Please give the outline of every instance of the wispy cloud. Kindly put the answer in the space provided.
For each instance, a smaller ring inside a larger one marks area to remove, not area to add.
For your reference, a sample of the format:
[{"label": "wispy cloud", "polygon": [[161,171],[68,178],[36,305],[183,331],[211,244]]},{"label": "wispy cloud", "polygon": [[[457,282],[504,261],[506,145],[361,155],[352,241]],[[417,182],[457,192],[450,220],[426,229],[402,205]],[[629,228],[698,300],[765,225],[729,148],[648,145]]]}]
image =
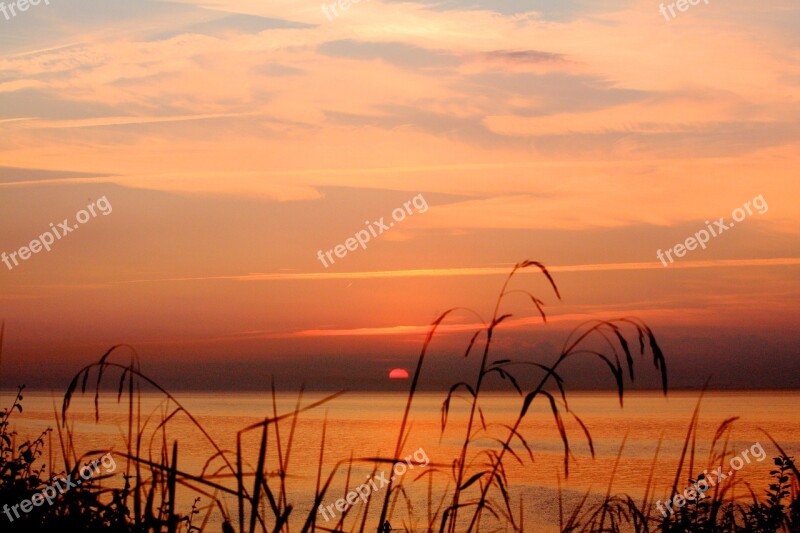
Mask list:
[{"label": "wispy cloud", "polygon": [[50,121],[46,120],[37,120],[28,124],[27,127],[34,128],[56,129],[67,128],[82,128],[116,126],[122,126],[178,122],[211,120],[216,119],[248,116],[252,116],[254,113],[221,113],[219,114],[207,114],[178,116],[138,117],[125,116],[117,117],[107,117],[87,119]]},{"label": "wispy cloud", "polygon": [[[431,277],[507,275],[513,265],[493,267],[423,269],[394,270],[363,272],[347,272],[291,273],[287,272],[275,273],[256,273],[240,275],[197,277],[140,279],[127,281],[125,283],[143,283],[185,281],[278,281],[363,279]],[[770,258],[768,259],[740,259],[697,261],[684,261],[670,265],[669,269],[724,268],[749,267],[774,267],[800,265],[800,258]],[[624,263],[569,265],[556,265],[548,267],[548,271],[555,272],[625,271],[634,270],[664,270],[662,263],[655,261],[646,263]]]}]

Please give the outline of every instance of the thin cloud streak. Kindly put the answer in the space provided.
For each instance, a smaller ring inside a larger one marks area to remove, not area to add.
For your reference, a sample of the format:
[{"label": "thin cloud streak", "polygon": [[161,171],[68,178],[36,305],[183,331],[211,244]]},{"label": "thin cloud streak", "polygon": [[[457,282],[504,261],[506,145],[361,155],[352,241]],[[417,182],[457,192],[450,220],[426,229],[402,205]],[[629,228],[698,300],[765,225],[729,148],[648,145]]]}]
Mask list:
[{"label": "thin cloud streak", "polygon": [[36,120],[36,117],[19,117],[17,118],[0,119],[0,124],[18,122],[25,121]]},{"label": "thin cloud streak", "polygon": [[[478,276],[509,274],[509,266],[494,267],[392,270],[386,271],[352,272],[330,273],[326,272],[312,273],[257,273],[242,275],[199,277],[148,279],[129,280],[122,283],[140,283],[180,281],[279,281],[362,279],[421,277]],[[768,259],[734,259],[699,261],[688,261],[672,264],[667,268],[657,261],[652,262],[567,265],[547,267],[550,272],[622,271],[696,268],[755,267],[790,266],[800,265],[800,258],[770,258]]]},{"label": "thin cloud streak", "polygon": [[228,113],[183,115],[159,117],[133,117],[125,116],[69,120],[45,121],[35,121],[28,127],[34,129],[53,129],[76,128],[95,127],[136,125],[160,123],[168,123],[226,118],[249,116],[253,116],[259,113]]},{"label": "thin cloud streak", "polygon": [[108,175],[110,176],[65,178],[30,180],[22,180],[10,182],[0,183],[0,187],[12,187],[35,186],[57,185],[72,184],[101,183],[106,183],[112,181],[116,176]]},{"label": "thin cloud streak", "polygon": [[[202,338],[160,339],[137,340],[137,344],[170,345],[196,345],[245,341],[338,337],[380,337],[387,336],[415,338],[425,336],[431,328],[431,324],[332,329],[305,329],[287,332],[261,331],[238,332],[227,335]],[[548,314],[547,324],[560,323],[573,323],[616,318],[622,315],[618,312],[612,311],[601,313],[593,311],[561,314]],[[691,308],[674,308],[669,310],[663,309],[639,310],[632,312],[624,312],[622,316],[635,315],[640,318],[644,317],[665,316],[701,317],[708,311]],[[475,331],[486,328],[487,324],[473,321],[467,323],[441,324],[436,328],[440,335]],[[502,327],[512,330],[543,323],[541,316],[537,315],[505,320]]]}]

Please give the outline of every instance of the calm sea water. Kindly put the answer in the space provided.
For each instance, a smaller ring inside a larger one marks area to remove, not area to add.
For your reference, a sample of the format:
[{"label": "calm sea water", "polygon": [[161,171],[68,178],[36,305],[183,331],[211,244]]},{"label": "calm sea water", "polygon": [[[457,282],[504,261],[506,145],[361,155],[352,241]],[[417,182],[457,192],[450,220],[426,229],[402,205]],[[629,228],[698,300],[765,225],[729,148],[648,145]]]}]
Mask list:
[{"label": "calm sea water", "polygon": [[[567,515],[588,490],[591,501],[605,494],[611,482],[612,491],[642,498],[651,470],[657,498],[664,497],[672,483],[698,393],[671,392],[667,398],[655,392],[627,392],[623,409],[614,395],[603,393],[571,393],[568,407],[583,420],[593,439],[595,458],[580,426],[568,412],[562,412],[572,451],[567,479],[564,470],[564,446],[547,402],[536,402],[520,427],[534,455],[533,463],[519,441],[512,447],[522,461],[522,465],[509,456],[506,464],[515,514],[523,510],[526,531],[554,531],[559,521],[559,493]],[[324,429],[323,477],[338,463],[350,458],[388,456],[393,451],[406,399],[405,395],[389,393],[351,393],[302,414],[297,421],[289,457],[288,499],[297,523],[311,511]],[[800,391],[772,392],[710,392],[703,400],[699,421],[694,472],[683,472],[681,483],[720,462],[709,462],[709,445],[720,422],[738,416],[726,445],[733,454],[760,442],[770,459],[777,452],[761,429],[768,431],[790,455],[800,456]],[[447,430],[441,433],[442,393],[423,393],[415,397],[404,456],[415,452],[429,466],[417,466],[397,479],[403,482],[416,517],[408,518],[407,504],[399,501],[393,515],[394,525],[421,531],[428,514],[428,475],[416,481],[418,475],[439,465],[450,465],[463,444],[468,410],[467,400],[453,400]],[[236,450],[236,432],[273,414],[271,395],[248,393],[183,393],[176,396],[222,449]],[[93,397],[75,399],[68,418],[78,452],[93,449],[125,450],[124,435],[127,430],[127,405],[117,405],[115,394],[101,396],[99,423],[95,423]],[[480,450],[500,448],[492,437],[505,438],[504,424],[512,423],[521,406],[521,398],[510,394],[489,394],[480,402],[488,431],[479,433],[468,458],[477,464],[486,458]],[[179,442],[179,468],[187,473],[199,474],[214,450],[200,430],[181,413],[171,419],[165,431],[168,445]],[[61,396],[29,392],[24,397],[24,413],[13,418],[19,438],[33,437],[54,423],[54,405],[60,412]],[[142,423],[146,425],[145,447],[152,446],[153,457],[160,457],[163,434],[151,435],[161,419],[175,408],[164,403],[161,395],[142,395]],[[752,461],[736,473],[737,492],[746,493],[742,480],[759,489],[767,486],[771,461]],[[243,435],[244,456],[255,465],[261,429]],[[431,486],[435,509],[449,480],[449,468],[439,468]],[[345,494],[346,466],[341,469],[324,501],[330,505]],[[372,475],[372,464],[358,463],[352,469],[349,487],[357,486]],[[291,412],[297,401],[297,394],[278,394],[277,413]],[[266,470],[275,471],[277,460],[275,434],[271,428]],[[291,420],[280,424],[281,452],[286,455]],[[308,405],[327,396],[321,393],[305,394],[300,405]],[[220,531],[218,511],[210,517],[208,531]],[[358,502],[350,515],[359,521],[367,506]],[[184,490],[181,503],[188,511],[195,496]],[[377,521],[377,499],[368,510],[368,522]],[[235,500],[222,496],[223,504],[235,510]],[[3,406],[11,401],[10,393],[2,394]],[[612,480],[612,470],[619,454],[619,464]],[[222,467],[217,459],[208,471]],[[382,464],[377,472],[386,471],[390,475],[389,467]],[[231,480],[221,476],[220,483],[229,484]],[[485,525],[483,531],[502,530]]]}]

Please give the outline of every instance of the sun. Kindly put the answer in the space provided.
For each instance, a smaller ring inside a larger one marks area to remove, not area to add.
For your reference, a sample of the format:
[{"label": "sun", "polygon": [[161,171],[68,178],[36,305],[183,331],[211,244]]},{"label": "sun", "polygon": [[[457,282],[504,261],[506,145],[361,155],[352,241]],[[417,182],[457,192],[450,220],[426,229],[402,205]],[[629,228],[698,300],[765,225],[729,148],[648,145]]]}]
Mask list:
[{"label": "sun", "polygon": [[406,369],[400,368],[395,368],[390,371],[389,376],[390,379],[408,379],[409,375]]}]

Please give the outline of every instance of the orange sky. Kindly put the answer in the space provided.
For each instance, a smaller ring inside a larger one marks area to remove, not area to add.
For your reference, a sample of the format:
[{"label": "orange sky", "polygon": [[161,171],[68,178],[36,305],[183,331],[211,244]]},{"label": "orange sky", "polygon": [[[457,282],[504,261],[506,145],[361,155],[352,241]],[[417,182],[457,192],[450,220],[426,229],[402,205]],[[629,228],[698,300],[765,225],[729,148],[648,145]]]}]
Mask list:
[{"label": "orange sky", "polygon": [[[113,208],[11,269],[0,263],[0,317],[7,321],[2,383],[60,388],[77,369],[120,341],[134,345],[152,372],[177,387],[259,388],[274,373],[293,386],[368,388],[385,386],[389,369],[412,366],[428,324],[445,308],[465,305],[487,319],[505,274],[515,262],[531,258],[551,266],[564,301],[556,301],[541,276],[525,273],[513,285],[539,294],[553,319],[543,327],[524,298],[509,298],[507,311],[515,313],[498,348],[551,361],[569,329],[584,318],[638,315],[663,339],[676,386],[697,387],[712,373],[717,387],[800,387],[798,356],[800,137],[800,9],[793,0],[702,2],[667,22],[651,1],[362,1],[328,20],[319,3],[282,0],[143,2],[93,0],[36,6],[0,23],[0,251],[9,255],[102,197]],[[316,257],[346,240],[420,194],[427,205],[326,268]],[[479,322],[465,313],[444,327],[429,385],[436,386]],[[735,226],[665,267],[656,256],[748,203],[755,208]],[[582,387],[602,386],[588,370],[573,376]]]}]

